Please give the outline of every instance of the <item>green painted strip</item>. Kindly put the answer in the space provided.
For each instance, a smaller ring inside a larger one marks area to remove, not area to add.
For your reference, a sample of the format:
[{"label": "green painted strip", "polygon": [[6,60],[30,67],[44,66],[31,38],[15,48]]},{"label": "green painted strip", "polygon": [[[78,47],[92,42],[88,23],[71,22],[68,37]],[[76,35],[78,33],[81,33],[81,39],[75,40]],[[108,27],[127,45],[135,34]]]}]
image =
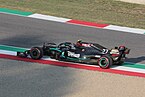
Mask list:
[{"label": "green painted strip", "polygon": [[125,62],[122,66],[134,68],[145,69],[145,64],[140,64],[136,63],[138,64],[134,63]]},{"label": "green painted strip", "polygon": [[24,16],[28,16],[34,13],[30,12],[26,12],[18,10],[13,10],[6,8],[0,8],[0,12],[2,12],[6,13],[19,15]]},{"label": "green painted strip", "polygon": [[0,50],[4,50],[17,52],[24,52],[28,49],[25,48],[22,48],[10,46],[0,45]]}]

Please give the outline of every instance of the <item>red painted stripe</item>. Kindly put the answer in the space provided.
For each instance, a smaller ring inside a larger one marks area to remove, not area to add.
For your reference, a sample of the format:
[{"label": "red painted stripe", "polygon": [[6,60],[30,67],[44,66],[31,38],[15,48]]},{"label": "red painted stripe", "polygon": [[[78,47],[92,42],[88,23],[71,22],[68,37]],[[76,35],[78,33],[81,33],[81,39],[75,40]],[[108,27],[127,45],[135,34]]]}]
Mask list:
[{"label": "red painted stripe", "polygon": [[69,20],[71,21],[67,21],[67,23],[80,24],[81,25],[90,26],[94,27],[103,28],[109,25],[107,24],[101,24],[92,22],[88,22],[79,20]]},{"label": "red painted stripe", "polygon": [[110,69],[102,69],[98,67],[95,67],[86,65],[74,64],[63,62],[58,61],[46,60],[35,60],[28,58],[22,58],[15,56],[10,55],[0,54],[0,58],[4,58],[8,59],[17,60],[29,62],[33,62],[37,63],[46,64],[58,66],[69,67],[83,69],[97,71],[103,72],[107,72],[111,73],[120,74],[132,76],[145,77],[145,74],[143,73],[139,73],[127,71],[118,70]]}]

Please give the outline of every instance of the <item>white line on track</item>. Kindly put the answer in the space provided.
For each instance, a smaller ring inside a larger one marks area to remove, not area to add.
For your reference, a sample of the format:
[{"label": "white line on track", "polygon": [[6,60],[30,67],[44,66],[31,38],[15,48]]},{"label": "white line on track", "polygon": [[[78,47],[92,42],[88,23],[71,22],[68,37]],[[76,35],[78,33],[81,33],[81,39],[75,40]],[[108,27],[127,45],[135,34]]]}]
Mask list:
[{"label": "white line on track", "polygon": [[64,23],[70,20],[72,19],[70,19],[64,18],[51,16],[47,15],[37,14],[38,13],[30,15],[28,17],[40,19],[52,21],[60,22],[64,22]]},{"label": "white line on track", "polygon": [[114,25],[110,25],[106,27],[103,28],[106,29],[119,31],[132,33],[143,34],[145,33],[145,30],[144,29],[132,28],[119,26]]},{"label": "white line on track", "polygon": [[16,56],[17,54],[17,52],[4,50],[0,50],[0,54],[4,54]]},{"label": "white line on track", "polygon": [[145,73],[145,69],[141,69],[128,67],[121,66],[117,66],[110,69],[120,70],[133,72],[141,73]]}]

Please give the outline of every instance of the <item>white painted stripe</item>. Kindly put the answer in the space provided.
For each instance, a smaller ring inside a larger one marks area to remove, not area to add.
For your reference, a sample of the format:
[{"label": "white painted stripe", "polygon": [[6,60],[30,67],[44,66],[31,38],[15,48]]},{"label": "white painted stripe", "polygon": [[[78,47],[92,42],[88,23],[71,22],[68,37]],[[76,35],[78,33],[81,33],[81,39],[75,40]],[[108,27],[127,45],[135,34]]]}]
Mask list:
[{"label": "white painted stripe", "polygon": [[51,16],[47,15],[37,14],[38,13],[30,15],[28,17],[40,19],[52,21],[60,22],[64,22],[64,23],[71,20],[71,19],[64,18]]},{"label": "white painted stripe", "polygon": [[[114,25],[110,25],[105,27],[102,29],[106,29],[119,31],[133,33],[141,34],[145,34],[145,29],[134,28],[119,26]],[[61,18],[63,17],[58,17],[47,15],[40,14],[36,13],[36,14],[29,15],[28,17],[40,19],[52,21],[61,22],[65,23],[66,22],[71,20],[73,19]],[[74,24],[77,25],[85,26],[87,25],[78,24]],[[91,26],[86,26],[89,27],[93,27]]]},{"label": "white painted stripe", "polygon": [[17,54],[17,52],[12,51],[0,50],[0,54],[4,54],[16,56]]},{"label": "white painted stripe", "polygon": [[144,73],[145,73],[145,69],[132,68],[130,67],[116,66],[118,67],[114,67],[110,69],[120,70],[133,72]]},{"label": "white painted stripe", "polygon": [[[145,69],[141,69],[128,67],[120,66],[116,66],[118,67],[111,67],[111,69],[120,70],[133,72],[144,73],[145,73]],[[58,61],[61,62],[68,63],[76,65],[74,64],[78,64],[84,66],[96,67],[100,67],[97,65],[92,65],[79,63],[75,63],[63,61]],[[48,60],[57,61],[59,60],[52,59],[48,57],[46,58],[42,58],[42,60]],[[128,63],[129,63],[129,62],[128,61]],[[133,64],[133,63],[132,62],[132,64]]]},{"label": "white painted stripe", "polygon": [[[0,54],[3,54],[16,56],[17,54],[17,52],[4,50],[0,50]],[[53,59],[49,58],[51,57],[45,56],[41,59],[44,60],[48,60],[57,61],[59,60]],[[85,66],[98,67],[100,67],[96,65],[82,64],[80,62],[79,65]],[[78,63],[74,63],[70,62],[58,61],[61,62],[74,64],[78,64]],[[31,58],[29,55],[28,58]]]},{"label": "white painted stripe", "polygon": [[132,33],[143,34],[145,33],[145,29],[132,28],[119,26],[114,25],[110,25],[106,27],[103,28],[106,29],[119,31]]},{"label": "white painted stripe", "polygon": [[84,66],[96,67],[100,67],[97,65],[92,65],[79,63],[75,63],[64,61],[59,61],[55,59],[52,59],[48,57],[46,58],[42,58],[42,60],[49,60],[61,62],[73,64],[75,64],[73,65],[78,64]]},{"label": "white painted stripe", "polygon": [[57,61],[55,59],[51,59],[50,57],[43,57],[42,60],[50,60]]}]

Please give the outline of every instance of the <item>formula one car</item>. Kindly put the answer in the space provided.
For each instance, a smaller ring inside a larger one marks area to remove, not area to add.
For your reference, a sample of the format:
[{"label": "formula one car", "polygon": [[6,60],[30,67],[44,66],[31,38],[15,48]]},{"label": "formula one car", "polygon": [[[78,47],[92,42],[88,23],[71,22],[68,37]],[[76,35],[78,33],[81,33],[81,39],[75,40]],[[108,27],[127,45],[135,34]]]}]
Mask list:
[{"label": "formula one car", "polygon": [[115,64],[119,65],[123,63],[124,62],[126,58],[126,54],[129,54],[130,51],[131,50],[124,46],[121,46],[110,49],[110,50],[96,43],[82,42],[78,42],[74,44],[75,43],[68,42],[64,42],[59,44],[58,45],[54,43],[44,43],[43,46],[39,47],[33,47],[29,50],[27,50],[24,52],[17,52],[17,56],[22,57],[27,57],[29,54],[31,58],[36,60],[40,59],[44,56],[49,56],[51,58],[58,60],[68,61],[75,62],[79,62],[83,63],[99,65],[100,67],[104,69],[108,68],[112,65]]}]

